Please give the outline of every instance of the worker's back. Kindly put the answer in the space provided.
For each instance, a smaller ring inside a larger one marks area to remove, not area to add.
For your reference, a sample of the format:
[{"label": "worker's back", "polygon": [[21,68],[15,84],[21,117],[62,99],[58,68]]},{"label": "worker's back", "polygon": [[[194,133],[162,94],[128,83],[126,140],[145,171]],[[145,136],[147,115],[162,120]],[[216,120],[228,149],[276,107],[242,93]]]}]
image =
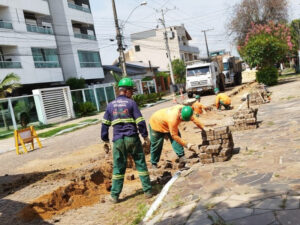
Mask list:
[{"label": "worker's back", "polygon": [[228,96],[224,93],[219,93],[216,98],[216,102],[222,101],[224,104],[229,105],[231,104],[231,100],[229,96]]},{"label": "worker's back", "polygon": [[150,119],[150,125],[152,129],[159,132],[166,133],[170,132],[170,125],[175,126],[176,126],[182,121],[179,119],[180,109],[184,106],[182,105],[177,105],[172,107],[166,108],[159,110],[152,115]]}]

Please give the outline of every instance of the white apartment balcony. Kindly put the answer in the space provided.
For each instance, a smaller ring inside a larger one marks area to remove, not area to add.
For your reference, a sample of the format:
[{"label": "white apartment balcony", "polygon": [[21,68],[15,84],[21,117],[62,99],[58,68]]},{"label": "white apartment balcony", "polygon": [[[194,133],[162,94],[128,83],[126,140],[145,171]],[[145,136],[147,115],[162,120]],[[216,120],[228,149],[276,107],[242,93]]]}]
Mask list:
[{"label": "white apartment balcony", "polygon": [[9,10],[9,7],[3,6],[0,5],[0,29],[13,29],[13,26],[11,20],[12,20],[11,17]]},{"label": "white apartment balcony", "polygon": [[68,0],[68,7],[76,10],[82,11],[87,13],[91,13],[90,5],[88,0],[83,1],[73,0]]},{"label": "white apartment balcony", "polygon": [[75,39],[76,38],[85,39],[96,41],[96,37],[94,29],[94,26],[92,24],[88,24],[76,22],[72,21],[72,25]]},{"label": "white apartment balcony", "polygon": [[18,56],[17,55],[18,51],[16,46],[10,46],[0,45],[0,69],[18,69],[22,68],[22,66]]},{"label": "white apartment balcony", "polygon": [[0,29],[13,29],[12,23],[7,21],[0,21]]},{"label": "white apartment balcony", "polygon": [[54,34],[53,31],[51,22],[51,18],[52,17],[39,14],[30,13],[28,12],[24,12],[25,21],[27,30],[29,32],[30,32],[53,35]]}]

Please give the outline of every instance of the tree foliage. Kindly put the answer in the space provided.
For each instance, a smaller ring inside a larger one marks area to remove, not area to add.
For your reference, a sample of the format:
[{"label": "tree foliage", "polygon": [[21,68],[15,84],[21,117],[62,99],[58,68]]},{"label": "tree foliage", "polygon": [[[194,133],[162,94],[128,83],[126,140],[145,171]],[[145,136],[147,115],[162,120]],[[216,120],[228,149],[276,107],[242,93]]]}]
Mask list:
[{"label": "tree foliage", "polygon": [[110,71],[110,72],[113,77],[115,81],[115,87],[119,87],[118,86],[119,81],[122,79],[122,76],[112,71]]},{"label": "tree foliage", "polygon": [[6,94],[11,94],[13,91],[15,89],[22,86],[21,85],[19,82],[20,81],[20,77],[17,75],[13,73],[9,73],[11,74],[7,74],[0,82],[0,98],[5,98]]},{"label": "tree foliage", "polygon": [[267,25],[252,24],[250,30],[247,34],[243,45],[238,47],[239,52],[243,58],[251,67],[255,67],[262,68],[268,66],[273,66],[278,63],[285,59],[289,51],[291,51],[293,46],[291,41],[291,37],[289,28],[282,24],[276,24],[270,21]]},{"label": "tree foliage", "polygon": [[83,78],[79,78],[79,79],[74,77],[73,78],[69,78],[66,82],[67,85],[70,86],[70,89],[73,90],[77,89],[81,89],[85,88],[85,79]]},{"label": "tree foliage", "polygon": [[236,42],[242,45],[244,41],[252,23],[257,24],[262,24],[262,25],[266,24],[270,21],[274,21],[276,23],[283,23],[287,22],[288,18],[288,0],[242,0],[241,2],[234,5],[232,15],[228,24],[229,35],[233,35]]},{"label": "tree foliage", "polygon": [[290,27],[291,34],[293,47],[293,51],[292,51],[294,55],[297,55],[297,51],[300,47],[299,45],[300,37],[300,19],[296,19],[291,22],[289,27]]},{"label": "tree foliage", "polygon": [[185,83],[185,79],[186,67],[184,61],[180,59],[176,59],[172,61],[172,64],[173,72],[175,76],[175,82],[178,84]]}]

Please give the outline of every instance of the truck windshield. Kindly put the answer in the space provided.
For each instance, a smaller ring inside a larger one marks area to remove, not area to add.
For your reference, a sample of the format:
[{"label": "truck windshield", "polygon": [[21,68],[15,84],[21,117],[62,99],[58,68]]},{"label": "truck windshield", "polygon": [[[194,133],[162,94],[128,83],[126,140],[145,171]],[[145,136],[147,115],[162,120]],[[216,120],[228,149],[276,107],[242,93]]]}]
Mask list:
[{"label": "truck windshield", "polygon": [[229,70],[229,63],[227,62],[225,63],[223,63],[224,71],[225,71]]},{"label": "truck windshield", "polygon": [[205,75],[209,73],[209,66],[204,66],[206,67],[199,67],[187,69],[187,76],[203,75]]}]

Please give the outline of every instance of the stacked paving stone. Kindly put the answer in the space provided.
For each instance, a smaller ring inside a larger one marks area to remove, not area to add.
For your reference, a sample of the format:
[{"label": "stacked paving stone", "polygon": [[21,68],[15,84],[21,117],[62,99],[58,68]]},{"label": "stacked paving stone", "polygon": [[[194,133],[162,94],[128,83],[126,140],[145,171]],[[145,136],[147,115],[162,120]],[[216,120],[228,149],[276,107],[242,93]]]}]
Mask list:
[{"label": "stacked paving stone", "polygon": [[260,105],[265,103],[268,102],[267,95],[267,93],[263,85],[258,85],[257,87],[256,85],[256,90],[251,93],[250,92],[250,96],[249,102],[250,100],[250,105]]},{"label": "stacked paving stone", "polygon": [[233,149],[234,145],[232,135],[230,130],[228,126],[227,127],[223,127],[215,128],[213,131],[212,129],[205,132],[202,132],[202,137],[203,141],[202,145],[199,146],[199,156],[201,163],[205,164],[217,162],[223,162],[227,160],[231,157],[233,153]]},{"label": "stacked paving stone", "polygon": [[242,109],[236,112],[233,116],[234,124],[231,128],[231,130],[241,130],[256,129],[257,127],[257,113],[258,109],[248,108],[244,109]]}]

